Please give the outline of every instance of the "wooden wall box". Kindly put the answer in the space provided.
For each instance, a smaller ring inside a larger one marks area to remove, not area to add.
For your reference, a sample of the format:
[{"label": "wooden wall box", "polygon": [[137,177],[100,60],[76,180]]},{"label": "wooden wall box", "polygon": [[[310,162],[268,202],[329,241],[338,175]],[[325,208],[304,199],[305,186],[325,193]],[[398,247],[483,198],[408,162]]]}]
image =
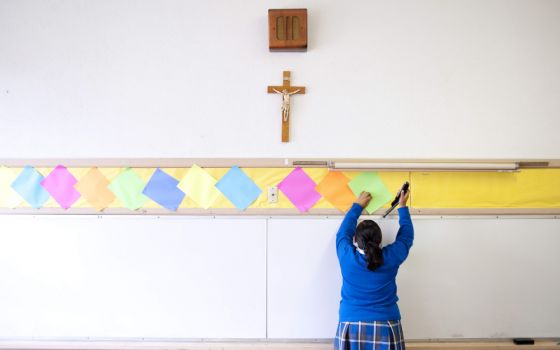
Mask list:
[{"label": "wooden wall box", "polygon": [[307,51],[307,9],[269,9],[268,15],[269,25],[269,51]]}]

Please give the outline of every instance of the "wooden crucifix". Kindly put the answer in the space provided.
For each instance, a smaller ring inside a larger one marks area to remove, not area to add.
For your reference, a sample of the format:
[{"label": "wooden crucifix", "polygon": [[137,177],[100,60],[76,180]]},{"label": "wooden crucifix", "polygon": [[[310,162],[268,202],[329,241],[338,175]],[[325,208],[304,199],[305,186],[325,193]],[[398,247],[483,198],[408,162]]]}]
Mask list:
[{"label": "wooden crucifix", "polygon": [[290,99],[291,95],[296,94],[305,94],[305,87],[291,86],[291,71],[283,71],[283,86],[268,86],[267,91],[269,93],[276,93],[282,95],[282,107],[281,105],[282,113],[282,142],[289,142],[289,129],[290,107]]}]

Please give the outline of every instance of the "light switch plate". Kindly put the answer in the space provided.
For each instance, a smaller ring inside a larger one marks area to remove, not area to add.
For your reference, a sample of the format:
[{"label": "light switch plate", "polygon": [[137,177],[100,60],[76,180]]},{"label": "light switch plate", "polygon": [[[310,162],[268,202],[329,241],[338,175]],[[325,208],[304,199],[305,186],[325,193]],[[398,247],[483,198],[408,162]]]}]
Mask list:
[{"label": "light switch plate", "polygon": [[268,203],[277,203],[278,201],[278,188],[274,186],[268,188]]}]

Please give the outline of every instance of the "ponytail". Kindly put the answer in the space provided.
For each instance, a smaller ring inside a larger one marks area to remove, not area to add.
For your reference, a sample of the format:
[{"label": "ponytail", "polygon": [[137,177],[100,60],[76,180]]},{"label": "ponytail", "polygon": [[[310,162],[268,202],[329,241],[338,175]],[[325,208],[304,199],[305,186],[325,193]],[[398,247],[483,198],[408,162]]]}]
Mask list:
[{"label": "ponytail", "polygon": [[355,240],[358,246],[363,248],[363,249],[367,263],[367,268],[372,271],[374,271],[383,264],[384,261],[381,246],[382,235],[381,230],[375,222],[371,220],[365,220],[358,224],[355,235]]},{"label": "ponytail", "polygon": [[382,265],[384,260],[383,257],[382,250],[378,242],[377,244],[371,241],[368,241],[365,248],[366,258],[368,265],[368,269],[372,271],[376,270],[380,266]]}]

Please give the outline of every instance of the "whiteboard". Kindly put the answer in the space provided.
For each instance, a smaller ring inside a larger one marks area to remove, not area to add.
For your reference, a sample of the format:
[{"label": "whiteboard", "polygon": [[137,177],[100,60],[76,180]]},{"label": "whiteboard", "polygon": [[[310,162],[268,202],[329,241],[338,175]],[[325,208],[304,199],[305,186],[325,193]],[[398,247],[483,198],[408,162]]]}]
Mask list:
[{"label": "whiteboard", "polygon": [[[400,270],[397,281],[405,338],[410,339],[473,338],[504,338],[516,336],[553,337],[560,335],[560,282],[559,276],[560,260],[560,220],[548,218],[472,218],[413,218],[416,238],[408,259]],[[340,297],[341,278],[335,252],[334,238],[341,219],[271,219],[269,223],[268,284],[268,333],[270,338],[331,338],[335,335]],[[393,239],[399,224],[395,219],[379,220],[384,236],[384,245]]]},{"label": "whiteboard", "polygon": [[[334,237],[342,217],[267,217],[107,216],[0,215],[0,339],[265,339],[328,339],[333,337],[336,328],[341,278],[334,248]],[[409,258],[399,271],[398,286],[406,339],[501,338],[517,336],[554,337],[560,334],[560,281],[557,277],[560,264],[560,220],[552,218],[413,217],[416,239]],[[379,221],[384,232],[384,245],[394,239],[398,221],[391,218]]]},{"label": "whiteboard", "polygon": [[0,331],[1,338],[264,338],[266,330],[265,280],[266,224],[265,219],[224,219],[177,217],[131,216],[9,216],[0,216]]}]

